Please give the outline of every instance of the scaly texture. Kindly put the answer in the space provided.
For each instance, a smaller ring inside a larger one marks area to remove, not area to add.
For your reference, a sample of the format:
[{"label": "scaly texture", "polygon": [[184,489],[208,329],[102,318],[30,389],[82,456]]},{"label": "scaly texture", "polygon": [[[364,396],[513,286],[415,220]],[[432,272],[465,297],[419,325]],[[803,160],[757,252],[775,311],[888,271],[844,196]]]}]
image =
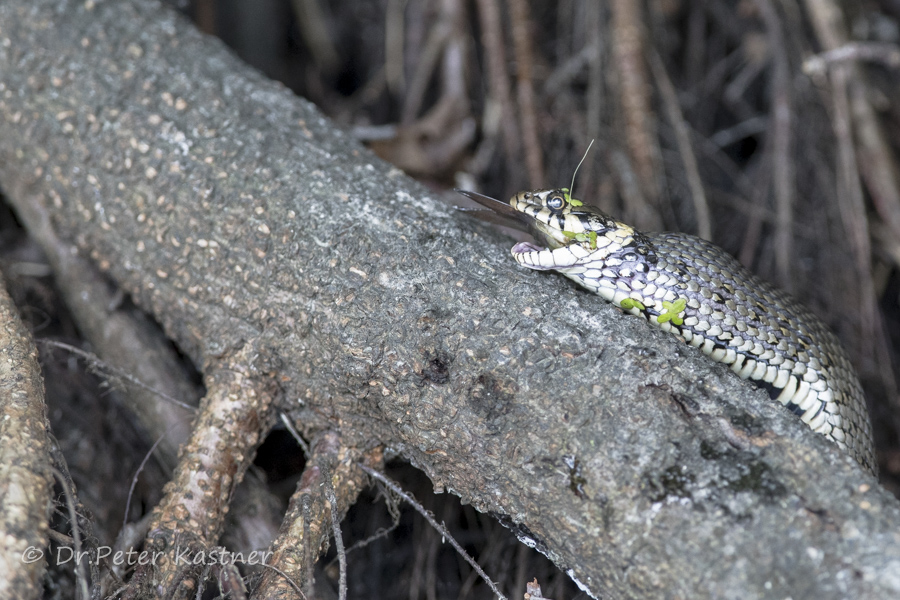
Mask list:
[{"label": "scaly texture", "polygon": [[873,474],[877,472],[870,422],[858,377],[837,338],[814,314],[788,296],[750,273],[725,251],[697,237],[682,233],[644,234],[571,197],[566,189],[521,192],[510,199],[509,205],[472,194],[467,195],[505,214],[525,222],[550,248],[520,242],[511,251],[518,264],[532,269],[558,271],[628,312],[643,317],[657,327],[678,335],[714,360],[726,364],[741,377],[752,380],[803,420],[809,427],[833,441]]}]

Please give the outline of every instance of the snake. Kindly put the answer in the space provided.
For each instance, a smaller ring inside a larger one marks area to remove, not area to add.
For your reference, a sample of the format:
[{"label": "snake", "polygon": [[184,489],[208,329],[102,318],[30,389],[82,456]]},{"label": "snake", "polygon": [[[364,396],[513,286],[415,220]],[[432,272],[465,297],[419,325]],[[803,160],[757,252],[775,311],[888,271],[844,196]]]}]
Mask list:
[{"label": "snake", "polygon": [[835,334],[813,313],[784,292],[754,275],[724,250],[699,237],[679,232],[644,233],[571,196],[567,187],[518,192],[505,202],[470,191],[455,190],[501,216],[523,223],[538,243],[518,242],[510,251],[517,264],[537,271],[557,271],[630,314],[645,318],[650,324],[675,335],[768,392],[770,397],[800,417],[801,421],[839,446],[870,474],[877,475],[871,423],[860,382],[849,359]]}]

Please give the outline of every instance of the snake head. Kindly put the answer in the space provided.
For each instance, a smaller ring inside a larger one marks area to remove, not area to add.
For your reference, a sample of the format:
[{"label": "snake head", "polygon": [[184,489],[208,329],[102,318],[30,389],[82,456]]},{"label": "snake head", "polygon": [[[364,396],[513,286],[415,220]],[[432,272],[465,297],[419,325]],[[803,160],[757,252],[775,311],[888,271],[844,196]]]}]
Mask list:
[{"label": "snake head", "polygon": [[[456,190],[460,193],[478,202],[505,217],[512,219],[525,226],[538,242],[552,249],[577,245],[581,245],[589,251],[609,243],[604,238],[613,233],[619,236],[633,232],[632,228],[616,221],[599,210],[571,196],[567,187],[520,192],[511,197],[507,203],[472,192]],[[533,251],[539,247],[529,243],[523,243],[521,251]]]},{"label": "snake head", "polygon": [[565,188],[539,190],[519,192],[512,197],[509,202],[511,208],[526,219],[536,238],[545,243],[552,249],[575,244],[583,244],[587,249],[596,250],[598,237],[623,226],[597,209],[571,196],[569,190]]}]

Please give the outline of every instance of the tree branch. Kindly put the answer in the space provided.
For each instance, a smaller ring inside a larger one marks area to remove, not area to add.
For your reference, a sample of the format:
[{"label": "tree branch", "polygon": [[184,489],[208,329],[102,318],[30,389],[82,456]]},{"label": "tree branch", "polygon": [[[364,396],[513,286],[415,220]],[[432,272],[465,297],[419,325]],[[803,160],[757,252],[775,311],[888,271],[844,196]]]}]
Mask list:
[{"label": "tree branch", "polygon": [[495,234],[429,198],[428,192],[367,152],[302,100],[237,61],[220,43],[202,36],[179,17],[148,0],[107,3],[8,0],[0,5],[0,183],[18,211],[36,203],[52,214],[52,225],[62,238],[73,242],[154,317],[208,376],[241,347],[256,378],[271,378],[281,389],[280,405],[310,434],[333,428],[347,446],[363,449],[382,443],[422,468],[434,482],[501,520],[554,560],[593,595],[889,597],[895,591],[900,542],[892,533],[900,520],[899,503],[830,443],[766,397],[691,348],[554,277],[515,269]]},{"label": "tree branch", "polygon": [[42,552],[48,541],[48,525],[47,504],[50,498],[52,479],[49,457],[48,425],[45,413],[43,384],[36,350],[30,334],[19,318],[16,308],[6,290],[0,272],[0,491],[0,573],[0,597],[37,598],[40,593],[40,581],[46,568]]}]

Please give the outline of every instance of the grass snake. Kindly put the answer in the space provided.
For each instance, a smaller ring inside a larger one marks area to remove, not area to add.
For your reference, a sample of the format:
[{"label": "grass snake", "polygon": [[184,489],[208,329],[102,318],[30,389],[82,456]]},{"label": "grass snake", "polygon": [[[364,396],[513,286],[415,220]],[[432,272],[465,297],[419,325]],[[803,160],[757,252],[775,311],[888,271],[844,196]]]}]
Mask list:
[{"label": "grass snake", "polygon": [[690,234],[671,232],[645,234],[572,197],[566,188],[519,192],[507,203],[472,192],[456,190],[502,215],[524,223],[543,247],[527,242],[518,243],[510,250],[517,263],[530,269],[558,271],[629,313],[643,317],[653,325],[677,335],[713,359],[729,366],[734,372],[766,389],[772,397],[800,417],[809,427],[834,442],[871,473],[877,473],[870,421],[859,380],[837,337],[814,314],[781,291],[751,273],[722,249]]}]

